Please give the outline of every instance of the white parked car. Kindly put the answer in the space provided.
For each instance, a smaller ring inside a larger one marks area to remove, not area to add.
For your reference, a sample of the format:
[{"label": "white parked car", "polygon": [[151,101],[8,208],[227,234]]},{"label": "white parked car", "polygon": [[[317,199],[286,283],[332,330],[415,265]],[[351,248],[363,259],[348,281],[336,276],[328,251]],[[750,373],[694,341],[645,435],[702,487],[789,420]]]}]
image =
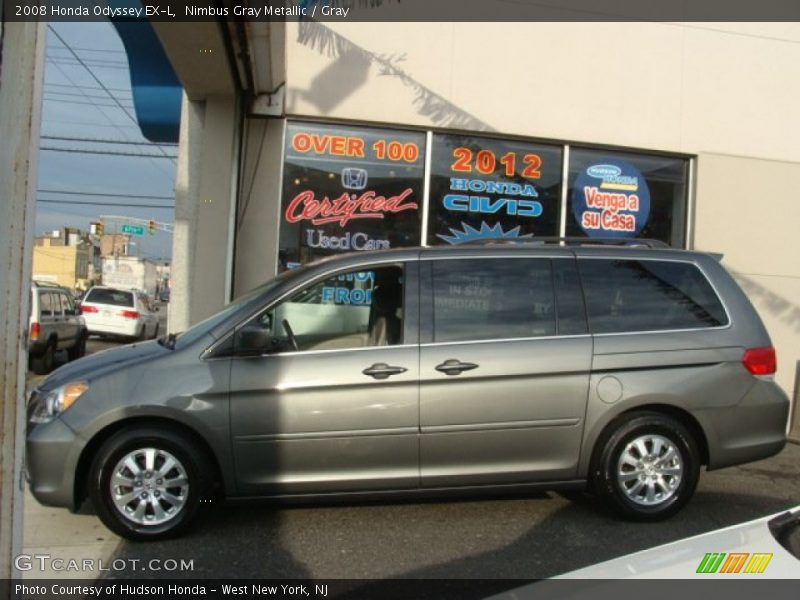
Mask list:
[{"label": "white parked car", "polygon": [[139,291],[100,286],[88,290],[81,304],[81,311],[90,335],[109,336],[120,336],[142,340],[157,337],[159,331],[158,308],[153,307],[147,297]]},{"label": "white parked car", "polygon": [[[670,543],[597,564],[561,575],[557,579],[680,579],[699,578],[707,580],[720,579],[775,579],[800,578],[800,505],[789,510]],[[517,598],[527,597],[524,593]]]}]

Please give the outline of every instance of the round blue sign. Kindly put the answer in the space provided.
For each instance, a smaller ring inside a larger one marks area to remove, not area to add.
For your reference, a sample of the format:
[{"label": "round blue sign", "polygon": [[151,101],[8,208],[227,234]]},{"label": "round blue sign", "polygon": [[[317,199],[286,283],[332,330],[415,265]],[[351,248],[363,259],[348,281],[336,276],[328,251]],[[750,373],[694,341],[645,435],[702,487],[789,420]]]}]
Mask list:
[{"label": "round blue sign", "polygon": [[592,163],[579,173],[573,185],[572,200],[573,215],[581,229],[590,237],[637,237],[646,224],[650,210],[650,193],[645,179],[633,165],[617,159],[607,158]]}]

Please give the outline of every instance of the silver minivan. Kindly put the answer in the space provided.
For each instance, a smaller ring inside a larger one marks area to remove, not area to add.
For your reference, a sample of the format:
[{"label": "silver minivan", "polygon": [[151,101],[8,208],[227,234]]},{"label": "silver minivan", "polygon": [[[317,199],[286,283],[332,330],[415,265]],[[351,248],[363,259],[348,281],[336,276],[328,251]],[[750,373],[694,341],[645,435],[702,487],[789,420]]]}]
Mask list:
[{"label": "silver minivan", "polygon": [[773,379],[777,361],[768,334],[750,302],[713,255],[642,245],[631,247],[520,243],[408,249],[342,255],[289,271],[232,302],[220,312],[184,332],[90,356],[56,371],[31,394],[28,413],[27,465],[32,493],[44,504],[77,509],[88,495],[106,526],[129,539],[155,539],[181,532],[204,502],[212,497],[293,499],[320,497],[369,498],[551,489],[589,489],[623,516],[639,520],[663,519],[677,512],[693,494],[700,472],[769,457],[784,447],[789,401]]}]

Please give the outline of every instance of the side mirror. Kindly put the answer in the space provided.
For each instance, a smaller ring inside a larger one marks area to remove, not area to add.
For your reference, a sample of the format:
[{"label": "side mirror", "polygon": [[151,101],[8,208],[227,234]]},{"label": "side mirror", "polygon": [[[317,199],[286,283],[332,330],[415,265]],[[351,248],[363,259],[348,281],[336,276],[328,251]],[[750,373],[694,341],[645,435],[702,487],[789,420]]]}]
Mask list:
[{"label": "side mirror", "polygon": [[236,335],[236,351],[248,354],[259,354],[267,351],[270,347],[272,337],[268,330],[256,325],[247,325],[239,330]]}]

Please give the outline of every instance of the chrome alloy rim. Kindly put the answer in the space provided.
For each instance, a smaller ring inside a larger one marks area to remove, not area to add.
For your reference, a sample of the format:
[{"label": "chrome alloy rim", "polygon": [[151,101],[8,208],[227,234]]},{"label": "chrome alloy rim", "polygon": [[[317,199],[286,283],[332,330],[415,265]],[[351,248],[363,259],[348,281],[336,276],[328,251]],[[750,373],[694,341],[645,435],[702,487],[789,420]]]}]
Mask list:
[{"label": "chrome alloy rim", "polygon": [[170,453],[158,448],[141,448],[130,452],[120,459],[113,470],[110,481],[110,489],[111,497],[116,508],[126,519],[141,525],[159,525],[174,519],[181,511],[185,505],[189,490],[188,478],[184,466]]},{"label": "chrome alloy rim", "polygon": [[616,474],[618,485],[628,498],[635,503],[644,506],[653,506],[664,502],[673,496],[681,481],[683,469],[683,464],[680,453],[675,445],[667,438],[657,435],[645,435],[632,440],[623,450],[618,461]]}]

